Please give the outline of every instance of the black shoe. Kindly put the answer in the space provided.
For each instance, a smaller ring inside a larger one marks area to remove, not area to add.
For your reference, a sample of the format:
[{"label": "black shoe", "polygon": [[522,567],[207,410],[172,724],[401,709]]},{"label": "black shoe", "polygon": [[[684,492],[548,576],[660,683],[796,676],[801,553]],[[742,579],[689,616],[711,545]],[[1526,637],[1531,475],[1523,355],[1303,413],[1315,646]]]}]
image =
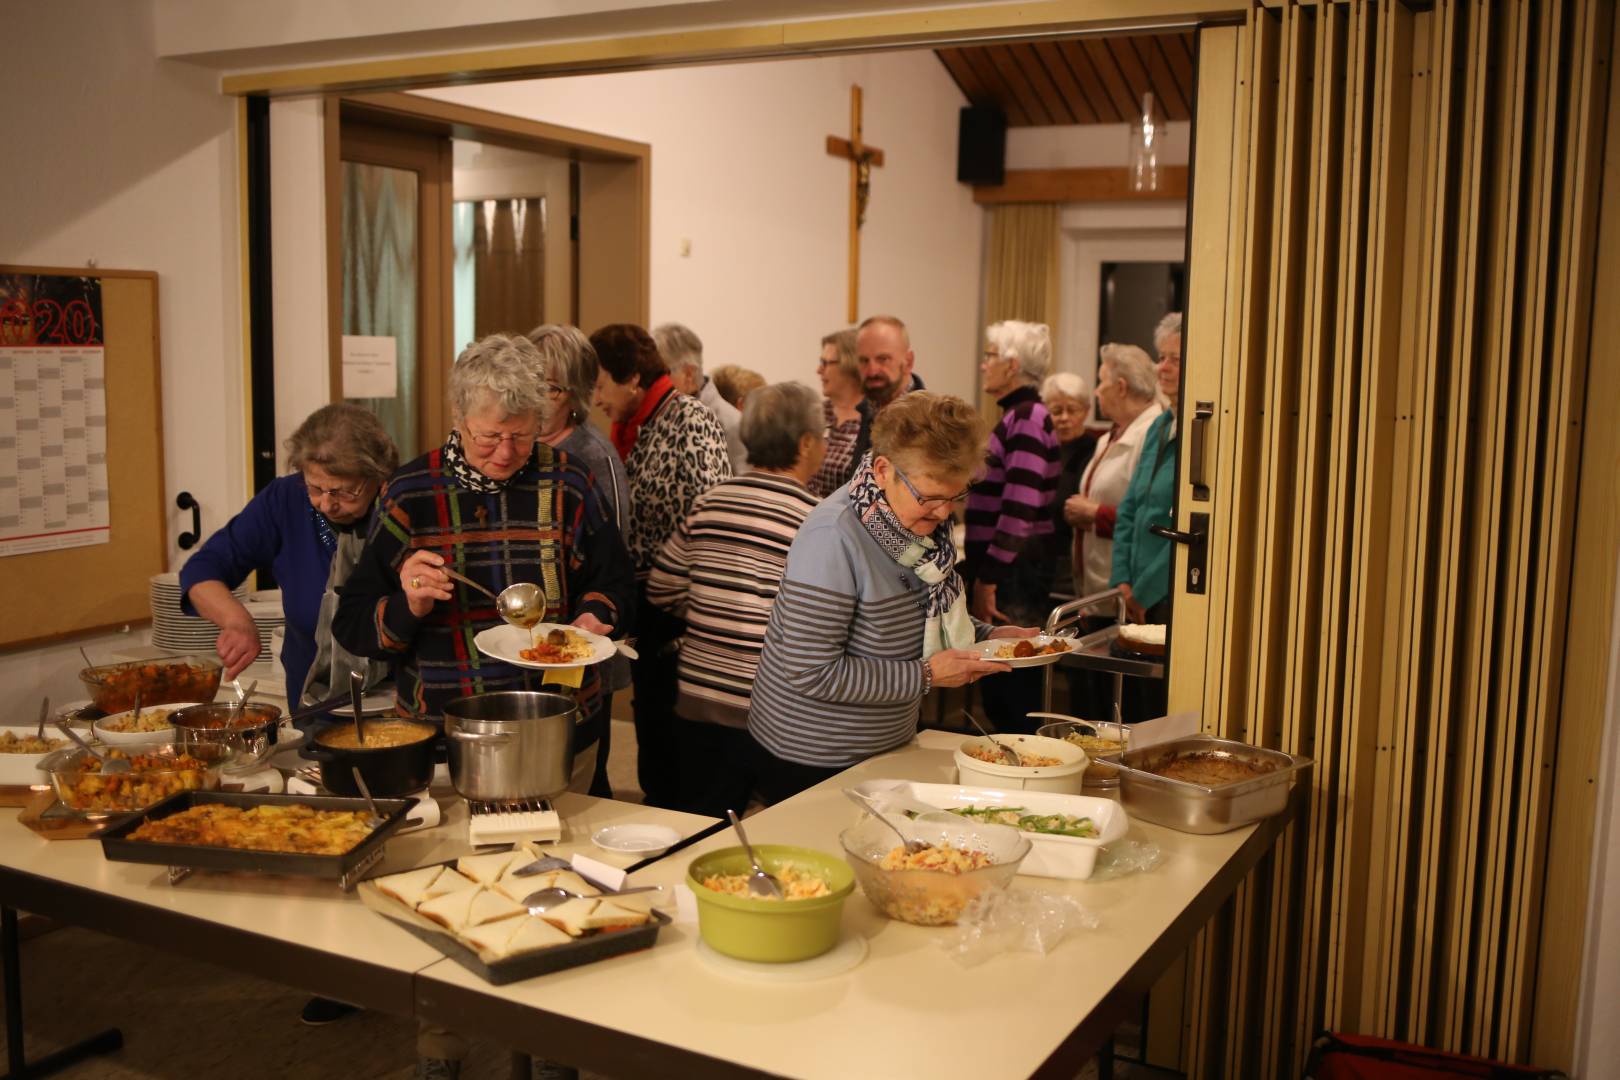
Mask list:
[{"label": "black shoe", "polygon": [[312,997],[305,1005],[301,1013],[300,1020],[304,1025],[316,1027],[333,1023],[359,1011],[359,1007],[323,997]]}]

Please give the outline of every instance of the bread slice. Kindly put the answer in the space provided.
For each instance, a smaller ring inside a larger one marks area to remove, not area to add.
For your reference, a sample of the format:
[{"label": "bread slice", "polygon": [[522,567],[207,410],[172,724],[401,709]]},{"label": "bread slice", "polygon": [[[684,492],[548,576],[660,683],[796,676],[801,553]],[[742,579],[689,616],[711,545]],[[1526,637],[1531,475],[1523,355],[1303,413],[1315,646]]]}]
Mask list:
[{"label": "bread slice", "polygon": [[466,889],[444,894],[423,902],[417,909],[418,913],[443,925],[455,933],[468,925],[474,900],[483,891],[475,885],[470,891]]},{"label": "bread slice", "polygon": [[627,895],[607,894],[602,897],[603,904],[610,902],[620,908],[645,915],[650,912],[656,899],[660,894],[652,892]]},{"label": "bread slice", "polygon": [[553,879],[549,884],[560,887],[579,896],[595,896],[600,895],[600,890],[586,881],[582,876],[572,870],[559,870],[552,875]]},{"label": "bread slice", "polygon": [[506,956],[515,956],[520,954],[567,943],[570,939],[569,935],[542,918],[528,917],[517,921],[522,923],[506,944]]},{"label": "bread slice", "polygon": [[598,903],[596,909],[582,920],[582,925],[587,928],[596,929],[615,929],[643,925],[651,916],[645,911],[637,911],[621,906],[609,899],[604,899]]},{"label": "bread slice", "polygon": [[478,883],[451,868],[446,867],[441,875],[422,893],[422,901],[428,901],[451,893],[476,890]]},{"label": "bread slice", "polygon": [[477,882],[487,886],[494,885],[520,856],[519,852],[506,851],[492,853],[463,856],[457,860],[456,867],[459,872]]},{"label": "bread slice", "polygon": [[587,928],[586,921],[599,903],[593,898],[573,898],[545,912],[541,917],[571,937],[581,936]]},{"label": "bread slice", "polygon": [[508,955],[509,942],[521,925],[529,920],[525,917],[512,917],[465,928],[459,935],[474,947],[487,962],[501,959]]},{"label": "bread slice", "polygon": [[486,888],[479,891],[473,899],[469,914],[467,925],[474,926],[511,917],[526,911],[519,904],[498,892]]},{"label": "bread slice", "polygon": [[516,877],[508,874],[495,883],[491,888],[519,905],[530,894],[549,885],[549,875],[543,874],[526,877]]},{"label": "bread slice", "polygon": [[438,864],[376,879],[374,883],[379,891],[413,909],[424,899],[426,893],[443,871],[443,867]]}]

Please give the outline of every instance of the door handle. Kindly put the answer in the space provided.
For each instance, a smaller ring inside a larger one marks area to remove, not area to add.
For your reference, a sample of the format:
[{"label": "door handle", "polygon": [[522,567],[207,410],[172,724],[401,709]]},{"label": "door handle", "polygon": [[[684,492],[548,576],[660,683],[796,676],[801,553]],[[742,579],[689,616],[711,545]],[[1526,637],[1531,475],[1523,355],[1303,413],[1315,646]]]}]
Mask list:
[{"label": "door handle", "polygon": [[1214,412],[1214,403],[1210,401],[1197,401],[1193,412],[1192,427],[1189,451],[1189,464],[1188,479],[1192,489],[1193,501],[1208,502],[1210,498],[1210,488],[1204,472],[1207,431]]},{"label": "door handle", "polygon": [[1181,531],[1165,525],[1151,525],[1148,530],[1153,534],[1176,543],[1187,545],[1187,562],[1186,593],[1201,595],[1206,592],[1208,513],[1194,512],[1189,515],[1189,527],[1187,531]]}]

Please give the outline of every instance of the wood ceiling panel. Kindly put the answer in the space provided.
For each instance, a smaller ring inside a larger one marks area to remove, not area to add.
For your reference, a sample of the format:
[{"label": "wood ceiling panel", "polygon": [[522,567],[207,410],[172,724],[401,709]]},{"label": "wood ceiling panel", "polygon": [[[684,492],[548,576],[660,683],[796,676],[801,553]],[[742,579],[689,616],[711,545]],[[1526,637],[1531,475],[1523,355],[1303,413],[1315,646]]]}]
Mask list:
[{"label": "wood ceiling panel", "polygon": [[1191,32],[944,48],[935,53],[969,101],[976,106],[995,106],[1003,112],[1010,126],[1034,126],[1132,122],[1139,114],[1142,93],[1152,90],[1163,115],[1171,120],[1188,121],[1193,80],[1193,40]]}]

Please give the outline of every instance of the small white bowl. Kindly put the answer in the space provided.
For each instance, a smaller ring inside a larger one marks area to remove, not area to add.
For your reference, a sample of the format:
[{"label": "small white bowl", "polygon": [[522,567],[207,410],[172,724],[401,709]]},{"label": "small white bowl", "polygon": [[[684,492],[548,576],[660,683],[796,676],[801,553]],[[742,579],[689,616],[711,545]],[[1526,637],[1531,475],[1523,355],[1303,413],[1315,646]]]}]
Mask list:
[{"label": "small white bowl", "polygon": [[999,734],[993,741],[1019,752],[1058,759],[1062,765],[1027,767],[980,760],[965,753],[966,748],[976,746],[993,748],[991,738],[977,737],[966,739],[954,753],[959,784],[999,789],[1021,789],[1080,794],[1084,775],[1090,761],[1083,749],[1064,740],[1032,735]]},{"label": "small white bowl", "polygon": [[605,827],[596,831],[592,836],[592,842],[601,849],[619,854],[648,858],[661,855],[680,840],[680,834],[667,826],[628,824]]},{"label": "small white bowl", "polygon": [[[127,718],[130,712],[126,711],[100,718],[93,723],[92,728],[96,738],[104,744],[121,747],[158,745],[171,743],[175,737],[175,730],[171,723],[156,731],[124,732],[110,730],[109,726]],[[142,716],[157,714],[167,717],[196,703],[173,703],[150,706],[142,709]]]},{"label": "small white bowl", "polygon": [[[32,754],[0,753],[0,786],[47,786],[51,783],[49,774],[39,769],[39,762],[55,750]],[[37,725],[30,725],[0,728],[20,738],[29,738],[35,736]],[[44,737],[59,744],[57,750],[71,746],[68,740],[52,727],[47,726]]]}]

